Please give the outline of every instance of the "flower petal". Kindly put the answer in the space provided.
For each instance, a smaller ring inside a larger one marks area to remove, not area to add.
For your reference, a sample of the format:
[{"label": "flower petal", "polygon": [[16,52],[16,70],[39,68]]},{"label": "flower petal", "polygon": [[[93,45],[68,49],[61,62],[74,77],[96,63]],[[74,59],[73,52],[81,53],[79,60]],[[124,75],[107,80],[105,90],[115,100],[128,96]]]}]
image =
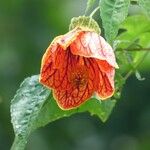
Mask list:
[{"label": "flower petal", "polygon": [[57,43],[57,41],[63,36],[59,36],[55,38],[46,50],[46,51],[43,56],[41,66],[41,70],[43,68],[45,64],[50,63],[52,60],[52,58],[50,57],[54,56],[55,52],[58,50],[59,46]]},{"label": "flower petal", "polygon": [[114,81],[115,69],[113,67],[106,71],[105,69],[105,72],[101,71],[102,70],[100,65],[98,66],[100,67],[99,70],[100,68],[99,73],[99,79],[97,92],[101,100],[107,99],[107,98],[111,97],[114,93],[115,89],[114,88]]},{"label": "flower petal", "polygon": [[113,67],[105,60],[100,60],[96,59],[96,61],[101,71],[105,73],[109,72],[113,69],[111,68],[115,68]]},{"label": "flower petal", "polygon": [[[43,57],[42,62],[41,70],[40,75],[40,82],[49,88],[56,88],[65,89],[69,88],[68,80],[67,76],[68,60],[69,55],[68,51],[64,51],[59,45],[57,42],[53,42],[48,48],[46,51],[46,52]],[[61,38],[60,36],[59,38]]]},{"label": "flower petal", "polygon": [[86,32],[82,32],[75,41],[71,43],[70,47],[73,54],[76,55],[80,55],[80,56],[96,58],[101,60],[105,60],[112,66],[118,68],[118,66],[116,62],[115,57],[113,50],[109,44],[105,41],[103,37],[99,36],[97,33],[93,32],[84,31]]},{"label": "flower petal", "polygon": [[79,106],[86,101],[92,96],[93,92],[93,90],[91,91],[89,90],[88,85],[86,86],[85,87],[80,89],[80,88],[78,89],[74,87],[71,88],[73,89],[67,90],[57,90],[57,89],[53,91],[53,94],[54,98],[61,109],[67,110],[75,108]]},{"label": "flower petal", "polygon": [[[98,72],[97,74],[98,68],[95,60],[91,58],[85,58],[81,57],[77,60],[79,60],[79,62],[74,63],[71,68],[72,73],[74,73],[74,67],[76,70],[76,72],[81,71],[82,73],[82,67],[88,70],[88,80],[87,84],[83,85],[77,87],[72,85],[72,88],[71,88],[67,90],[62,90],[54,89],[53,94],[54,97],[56,101],[60,108],[66,110],[75,108],[79,106],[90,98],[94,92],[97,88],[98,79]],[[77,66],[80,65],[82,66]],[[68,76],[69,78],[69,75]]]},{"label": "flower petal", "polygon": [[71,43],[76,39],[79,34],[83,32],[81,29],[77,28],[74,29],[67,33],[63,35],[61,39],[58,40],[58,43],[65,51]]}]

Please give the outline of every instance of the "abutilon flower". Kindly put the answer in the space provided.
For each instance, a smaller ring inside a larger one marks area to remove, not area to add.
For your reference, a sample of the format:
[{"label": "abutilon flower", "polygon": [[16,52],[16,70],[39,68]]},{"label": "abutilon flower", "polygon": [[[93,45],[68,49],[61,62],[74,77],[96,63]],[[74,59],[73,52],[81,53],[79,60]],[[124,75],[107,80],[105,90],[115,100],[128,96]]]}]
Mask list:
[{"label": "abutilon flower", "polygon": [[57,103],[60,108],[65,110],[75,108],[79,106],[90,98],[93,94],[97,94],[98,97],[102,100],[108,99],[110,97],[114,94],[114,82],[115,68],[118,68],[113,50],[110,45],[106,42],[104,38],[102,37],[95,31],[90,28],[86,28],[77,26],[69,32],[64,35],[59,36],[55,38],[47,49],[42,59],[41,71],[40,76],[40,82],[47,87],[53,89],[53,96]]}]

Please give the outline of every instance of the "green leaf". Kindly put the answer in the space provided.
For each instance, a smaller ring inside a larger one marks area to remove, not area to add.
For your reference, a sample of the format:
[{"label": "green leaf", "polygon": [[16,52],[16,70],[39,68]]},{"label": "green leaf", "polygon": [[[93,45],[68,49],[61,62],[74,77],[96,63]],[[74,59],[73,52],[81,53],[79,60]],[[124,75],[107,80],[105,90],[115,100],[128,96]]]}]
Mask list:
[{"label": "green leaf", "polygon": [[138,42],[141,46],[148,47],[150,46],[150,41],[148,37],[150,37],[150,20],[148,20],[146,16],[138,15],[136,15],[128,17],[127,18],[121,26],[120,28],[126,31],[122,33],[117,37],[117,40],[123,41],[119,43],[121,43],[118,47],[126,48],[130,46],[131,44],[132,43],[133,43],[138,40]]},{"label": "green leaf", "polygon": [[146,14],[149,18],[150,16],[150,0],[139,0],[138,2],[142,9]]},{"label": "green leaf", "polygon": [[77,111],[82,112],[88,111],[91,115],[96,115],[104,122],[106,122],[114,107],[116,103],[116,100],[111,100],[111,99],[103,101],[102,101],[95,99],[90,99],[90,100],[85,103],[85,104],[78,108],[80,109]]},{"label": "green leaf", "polygon": [[111,112],[115,105],[116,101],[117,100],[113,100],[101,101],[94,98],[93,98],[89,100],[79,107],[75,109],[71,110],[67,110],[65,111],[60,109],[56,103],[52,95],[52,92],[50,95],[50,90],[42,86],[38,81],[39,76],[32,76],[32,77],[25,79],[21,85],[14,98],[12,101],[11,108],[11,113],[12,121],[15,133],[15,139],[12,148],[12,150],[23,150],[27,141],[28,137],[32,131],[49,123],[64,117],[68,117],[74,114],[84,112],[90,112],[91,115],[96,115],[104,122],[106,121],[111,113]]},{"label": "green leaf", "polygon": [[[140,15],[136,15],[128,17],[127,18],[121,26],[121,29],[125,30],[116,38],[121,42],[117,45],[117,49],[129,49],[131,50],[126,52],[131,54],[129,55],[132,55],[133,59],[132,65],[135,66],[135,65],[142,56],[143,54],[144,56],[144,51],[134,51],[134,49],[139,48],[137,49],[148,48],[150,47],[150,39],[149,41],[150,33],[150,20],[148,20],[146,16]],[[117,51],[118,58],[123,61],[124,61],[126,60],[126,58],[123,58],[124,51]],[[122,70],[125,65],[125,63],[123,62],[123,67],[121,67]],[[126,66],[129,66],[129,62],[127,65]],[[133,52],[132,50],[133,48]]]},{"label": "green leaf", "polygon": [[105,36],[107,40],[111,45],[116,36],[117,35],[120,24],[124,21],[128,13],[128,9],[130,2],[130,0],[100,0],[100,14],[102,19],[103,27],[105,32]]},{"label": "green leaf", "polygon": [[48,97],[50,93],[50,91],[44,88],[38,81],[39,76],[37,75],[35,76],[33,76],[24,80],[11,103],[11,117],[14,130],[15,134],[15,139],[14,143],[12,147],[12,150],[23,150],[25,146],[26,142],[27,139],[29,135],[34,128],[34,124],[45,101]]},{"label": "green leaf", "polygon": [[85,103],[79,107],[75,109],[71,110],[67,110],[65,111],[60,109],[57,105],[55,101],[51,95],[49,99],[50,100],[47,100],[40,113],[39,116],[36,121],[37,128],[44,126],[49,123],[53,121],[57,120],[64,117],[68,117],[76,113],[86,112],[90,112],[91,115],[97,115],[104,123],[107,120],[113,109],[115,105],[116,101],[114,100],[98,101],[100,100],[94,99],[95,98],[89,100]]}]

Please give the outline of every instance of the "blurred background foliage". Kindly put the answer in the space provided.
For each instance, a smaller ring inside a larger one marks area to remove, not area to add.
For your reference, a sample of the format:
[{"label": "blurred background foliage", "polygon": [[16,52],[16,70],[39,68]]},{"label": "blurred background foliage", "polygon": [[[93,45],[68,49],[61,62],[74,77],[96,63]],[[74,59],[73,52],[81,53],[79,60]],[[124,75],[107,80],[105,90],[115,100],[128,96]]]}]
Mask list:
[{"label": "blurred background foliage", "polygon": [[[21,81],[26,77],[35,74],[39,74],[41,58],[45,50],[55,36],[67,32],[70,20],[74,16],[78,16],[83,14],[86,6],[86,0],[78,0],[74,1],[68,0],[59,1],[53,0],[9,0],[1,0],[0,3],[0,150],[6,150],[10,149],[14,136],[13,129],[10,120],[10,114],[9,109],[10,105],[10,101],[13,97]],[[143,81],[138,81],[134,75],[129,78],[123,90],[122,96],[109,119],[104,125],[97,117],[92,117],[87,113],[73,115],[72,117],[62,119],[52,123],[43,128],[40,129],[32,134],[26,149],[28,150],[92,150],[149,150],[150,148],[150,65],[149,61],[150,57],[148,57],[141,66],[142,76],[147,79]],[[129,15],[137,14],[141,14],[141,9],[134,4],[129,10]],[[148,34],[145,39],[150,40],[150,36]],[[140,22],[136,25],[140,27]]]}]

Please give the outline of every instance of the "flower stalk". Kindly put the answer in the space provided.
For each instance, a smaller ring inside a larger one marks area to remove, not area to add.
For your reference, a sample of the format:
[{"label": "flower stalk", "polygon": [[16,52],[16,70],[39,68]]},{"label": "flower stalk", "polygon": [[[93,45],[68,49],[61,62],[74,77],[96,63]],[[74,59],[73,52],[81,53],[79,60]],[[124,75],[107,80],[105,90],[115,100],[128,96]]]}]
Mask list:
[{"label": "flower stalk", "polygon": [[95,13],[100,9],[99,5],[98,7],[96,7],[90,15],[91,19]]}]

